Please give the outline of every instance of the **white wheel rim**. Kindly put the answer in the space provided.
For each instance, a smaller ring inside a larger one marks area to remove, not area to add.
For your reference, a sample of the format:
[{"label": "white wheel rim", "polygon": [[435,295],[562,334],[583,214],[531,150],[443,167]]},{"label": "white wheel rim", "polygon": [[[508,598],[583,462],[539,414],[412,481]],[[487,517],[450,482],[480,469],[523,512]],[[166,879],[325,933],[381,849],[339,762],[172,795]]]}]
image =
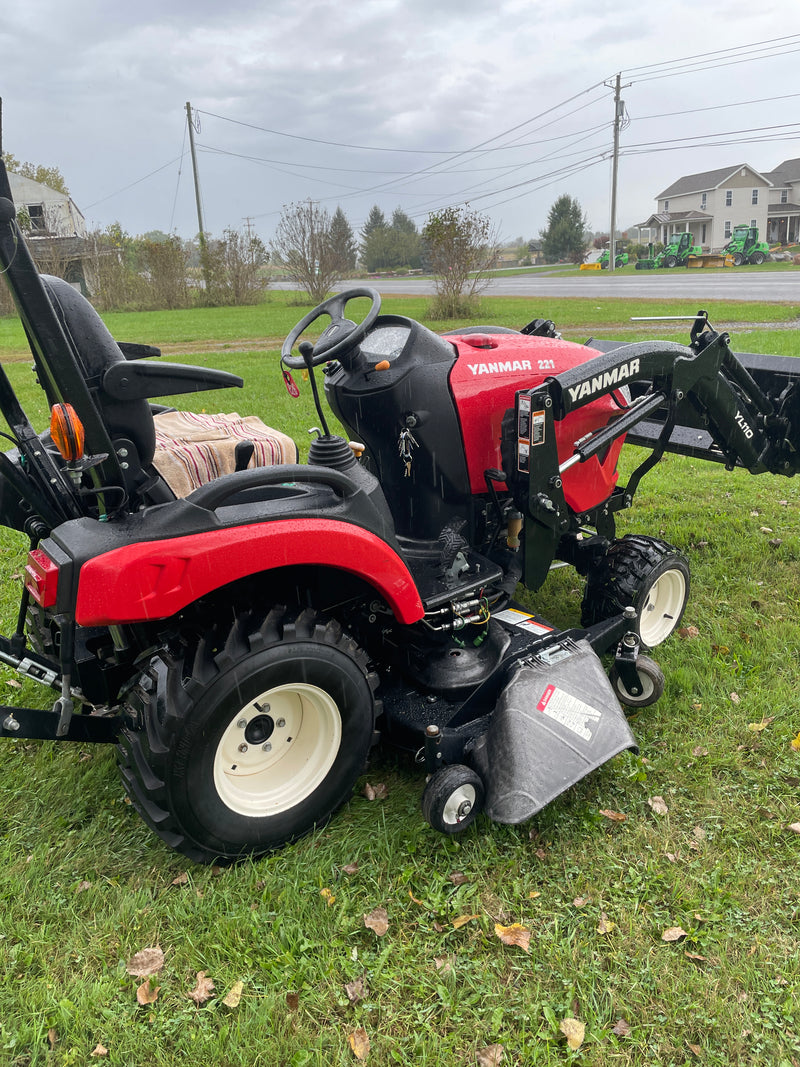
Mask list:
[{"label": "white wheel rim", "polygon": [[618,692],[622,703],[627,703],[631,704],[636,701],[648,701],[654,692],[655,686],[654,680],[648,675],[642,672],[638,672],[638,679],[642,690],[640,694],[633,696],[618,676],[617,682]]},{"label": "white wheel rim", "polygon": [[442,815],[443,823],[447,825],[457,825],[465,820],[474,808],[476,800],[476,791],[473,785],[465,784],[456,789],[450,795],[445,803]]},{"label": "white wheel rim", "polygon": [[[278,814],[295,806],[307,797],[319,786],[331,769],[338,753],[342,735],[341,717],[336,703],[328,693],[313,685],[298,683],[276,687],[262,693],[239,711],[221,737],[214,758],[214,783],[218,796],[229,809],[244,816],[261,817]],[[257,735],[272,723],[268,737],[258,740]]]},{"label": "white wheel rim", "polygon": [[651,648],[663,642],[673,631],[680,617],[686,595],[686,581],[682,572],[676,569],[666,571],[658,577],[649,590],[640,612],[639,630],[642,641]]}]

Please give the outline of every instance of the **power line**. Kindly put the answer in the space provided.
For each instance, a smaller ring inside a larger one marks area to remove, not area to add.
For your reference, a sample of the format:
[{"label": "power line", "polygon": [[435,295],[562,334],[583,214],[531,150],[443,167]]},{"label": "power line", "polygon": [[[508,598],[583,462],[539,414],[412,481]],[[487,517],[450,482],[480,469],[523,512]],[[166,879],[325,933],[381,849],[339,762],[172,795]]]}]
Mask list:
[{"label": "power line", "polygon": [[85,210],[88,210],[95,206],[108,200],[140,184],[149,178],[180,161],[186,153],[184,151],[180,156],[173,159],[159,167],[133,182],[98,200],[85,206]]}]

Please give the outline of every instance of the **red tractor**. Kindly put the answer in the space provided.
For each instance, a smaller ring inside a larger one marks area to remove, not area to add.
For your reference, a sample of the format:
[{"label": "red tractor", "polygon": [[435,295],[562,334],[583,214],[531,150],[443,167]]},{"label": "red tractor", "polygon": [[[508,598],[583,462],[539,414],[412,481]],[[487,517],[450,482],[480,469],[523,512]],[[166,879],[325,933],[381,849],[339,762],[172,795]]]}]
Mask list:
[{"label": "red tractor", "polygon": [[[664,541],[647,536],[615,537],[615,513],[630,506],[640,479],[667,448],[783,475],[797,471],[800,400],[793,360],[756,359],[746,369],[699,312],[688,344],[578,345],[561,340],[550,321],[536,319],[519,331],[487,326],[440,336],[403,315],[381,315],[379,294],[364,287],[333,296],[300,321],[283,344],[284,378],[292,390],[291,369],[308,369],[320,423],[307,461],[248,467],[253,444],[238,442],[236,468],[178,496],[154,465],[156,397],[243,383],[224,372],[164,363],[152,347],[116,343],[88,302],[63,281],[38,275],[19,230],[4,171],[0,168],[0,263],[29,338],[35,369],[54,414],[49,433],[33,429],[0,366],[0,403],[14,448],[0,457],[0,522],[29,536],[30,547],[16,633],[0,639],[0,661],[56,692],[45,708],[4,707],[0,719],[3,736],[117,743],[122,783],[137,811],[167,844],[199,862],[228,861],[274,849],[322,824],[349,796],[373,745],[380,741],[415,754],[428,773],[422,808],[431,825],[448,834],[467,828],[482,808],[494,821],[521,823],[586,774],[635,742],[620,704],[643,707],[659,698],[664,677],[643,651],[667,639],[681,619],[690,583],[687,561]],[[513,600],[518,583],[538,590],[554,563],[569,563],[587,580],[581,621],[563,632]],[[626,436],[653,449],[625,485],[619,484],[617,461]],[[327,402],[359,447],[329,432],[314,371],[321,366]],[[300,338],[320,315],[331,321],[314,343]],[[359,323],[347,315],[356,301],[370,302]]]}]

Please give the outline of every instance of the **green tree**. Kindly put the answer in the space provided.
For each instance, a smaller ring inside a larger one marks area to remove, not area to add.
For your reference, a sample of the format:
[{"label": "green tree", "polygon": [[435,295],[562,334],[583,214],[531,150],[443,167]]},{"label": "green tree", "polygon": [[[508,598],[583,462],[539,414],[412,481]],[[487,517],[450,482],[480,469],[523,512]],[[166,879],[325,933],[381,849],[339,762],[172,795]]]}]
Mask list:
[{"label": "green tree", "polygon": [[334,250],[341,260],[341,267],[342,273],[349,273],[355,270],[358,252],[352,228],[343,210],[338,206],[331,219],[330,236],[331,242]]},{"label": "green tree", "polygon": [[436,298],[431,308],[431,318],[444,319],[470,315],[475,312],[478,294],[485,288],[489,280],[488,272],[494,264],[498,247],[496,233],[488,217],[465,205],[442,209],[429,215],[422,232],[426,258],[434,275]]},{"label": "green tree", "polygon": [[50,188],[69,196],[69,190],[59,168],[55,166],[48,166],[20,161],[10,153],[4,152],[3,157],[7,170],[20,176],[28,178],[46,185]]},{"label": "green tree", "polygon": [[565,259],[578,264],[583,260],[586,247],[589,240],[587,219],[578,200],[564,194],[553,203],[548,214],[547,226],[540,234],[543,244],[543,252],[546,260],[552,262]]},{"label": "green tree", "polygon": [[201,260],[207,287],[206,301],[214,306],[243,306],[259,302],[268,284],[268,280],[262,270],[270,258],[263,241],[257,235],[229,228],[223,231],[222,239],[206,239],[201,250]]}]

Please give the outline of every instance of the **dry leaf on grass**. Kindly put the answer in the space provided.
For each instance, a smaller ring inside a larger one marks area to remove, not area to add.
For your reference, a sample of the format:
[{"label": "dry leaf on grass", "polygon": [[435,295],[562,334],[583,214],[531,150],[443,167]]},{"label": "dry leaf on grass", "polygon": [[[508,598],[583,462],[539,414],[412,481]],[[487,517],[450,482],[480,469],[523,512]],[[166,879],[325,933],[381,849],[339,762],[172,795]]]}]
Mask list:
[{"label": "dry leaf on grass", "polygon": [[76,893],[80,893],[86,891],[92,887],[92,883],[86,880],[82,880],[76,888]]},{"label": "dry leaf on grass", "polygon": [[578,908],[581,908],[585,906],[590,902],[589,898],[578,896],[573,899],[573,905]]},{"label": "dry leaf on grass", "polygon": [[336,898],[334,893],[327,887],[323,887],[320,891],[320,895],[326,902],[327,906],[332,906]]},{"label": "dry leaf on grass", "polygon": [[585,1024],[581,1021],[575,1018],[568,1017],[561,1021],[559,1028],[562,1034],[566,1037],[569,1048],[576,1051],[582,1045],[585,1035]]},{"label": "dry leaf on grass", "polygon": [[234,983],[227,995],[223,998],[222,1003],[227,1007],[231,1009],[238,1008],[240,1003],[243,991],[243,981],[240,980]]},{"label": "dry leaf on grass", "polygon": [[299,1006],[299,994],[295,992],[288,992],[285,999],[288,1010],[293,1012],[298,1010]]},{"label": "dry leaf on grass", "polygon": [[698,1057],[702,1056],[702,1050],[699,1045],[687,1042],[687,1046],[694,1055]]},{"label": "dry leaf on grass", "polygon": [[126,967],[127,972],[130,976],[145,978],[162,970],[165,962],[163,950],[159,947],[149,947],[139,951],[127,962]]},{"label": "dry leaf on grass", "polygon": [[696,757],[702,757],[706,756],[710,753],[707,747],[701,746],[696,746],[692,751],[692,755]]},{"label": "dry leaf on grass", "polygon": [[354,1055],[358,1060],[365,1061],[370,1051],[370,1041],[366,1031],[362,1028],[358,1028],[348,1036],[348,1043]]},{"label": "dry leaf on grass", "polygon": [[678,636],[684,639],[693,639],[699,637],[699,629],[695,626],[687,626],[679,628],[678,632]]},{"label": "dry leaf on grass", "polygon": [[160,991],[160,986],[151,987],[149,977],[136,989],[136,997],[137,1001],[140,1006],[145,1006],[156,1002]]},{"label": "dry leaf on grass", "polygon": [[616,924],[610,920],[605,912],[602,911],[600,921],[596,929],[598,934],[607,934],[611,932],[616,928]]},{"label": "dry leaf on grass", "polygon": [[57,1032],[55,1028],[50,1028],[47,1033],[47,1037],[51,1050],[54,1049],[58,1041],[58,1036]]},{"label": "dry leaf on grass", "polygon": [[385,908],[377,907],[363,917],[365,927],[371,930],[379,937],[384,936],[387,932],[389,927],[388,914]]},{"label": "dry leaf on grass", "polygon": [[382,783],[372,784],[367,782],[364,787],[363,794],[368,801],[373,801],[387,798],[388,790],[386,785]]},{"label": "dry leaf on grass", "polygon": [[201,971],[196,973],[196,985],[194,989],[188,993],[188,997],[194,1001],[198,1006],[203,1004],[211,998],[215,987],[213,980],[207,976],[206,971]]},{"label": "dry leaf on grass", "polygon": [[451,922],[454,929],[459,929],[463,926],[472,921],[480,918],[480,914],[471,914],[469,915],[463,915],[458,917]]},{"label": "dry leaf on grass", "polygon": [[652,797],[648,798],[647,802],[654,813],[659,815],[666,814],[669,809],[663,797],[657,795]]},{"label": "dry leaf on grass", "polygon": [[346,865],[342,867],[342,872],[348,875],[352,875],[358,872],[359,868],[359,863],[355,861]]},{"label": "dry leaf on grass", "polygon": [[748,724],[748,730],[757,733],[761,732],[774,721],[774,716],[763,718],[761,722]]},{"label": "dry leaf on grass", "polygon": [[189,880],[188,872],[184,871],[171,881],[171,886],[179,886],[188,884]]},{"label": "dry leaf on grass", "polygon": [[701,962],[707,962],[707,957],[704,956],[698,953],[691,952],[687,950],[684,954],[686,957],[694,961]]},{"label": "dry leaf on grass", "polygon": [[95,1047],[90,1054],[93,1057],[104,1057],[108,1055],[108,1049],[99,1042]]},{"label": "dry leaf on grass", "polygon": [[618,822],[623,822],[627,820],[627,814],[622,813],[607,809],[600,809],[599,814],[611,821]]},{"label": "dry leaf on grass", "polygon": [[530,952],[530,945],[531,931],[523,925],[516,923],[506,926],[496,923],[494,928],[496,935],[503,943],[507,945],[520,947],[526,952]]},{"label": "dry leaf on grass", "polygon": [[630,1032],[630,1024],[623,1018],[619,1018],[612,1029],[612,1032],[617,1036],[627,1036]]},{"label": "dry leaf on grass", "polygon": [[791,748],[796,751],[800,751],[800,731],[796,737],[791,740],[790,744]]},{"label": "dry leaf on grass", "polygon": [[460,886],[466,884],[469,880],[468,876],[464,873],[460,871],[452,871],[448,877],[451,882],[454,886]]},{"label": "dry leaf on grass", "polygon": [[796,833],[800,834],[800,822],[796,822],[794,823],[788,824],[788,829]]},{"label": "dry leaf on grass", "polygon": [[664,930],[661,936],[661,939],[666,942],[675,942],[688,935],[687,933],[681,926],[673,926]]},{"label": "dry leaf on grass", "polygon": [[354,1004],[363,999],[367,995],[367,990],[363,978],[359,978],[345,985],[345,991],[350,1002]]},{"label": "dry leaf on grass", "polygon": [[504,1049],[502,1045],[497,1044],[493,1044],[478,1050],[476,1054],[476,1060],[479,1067],[499,1067],[502,1061]]}]

